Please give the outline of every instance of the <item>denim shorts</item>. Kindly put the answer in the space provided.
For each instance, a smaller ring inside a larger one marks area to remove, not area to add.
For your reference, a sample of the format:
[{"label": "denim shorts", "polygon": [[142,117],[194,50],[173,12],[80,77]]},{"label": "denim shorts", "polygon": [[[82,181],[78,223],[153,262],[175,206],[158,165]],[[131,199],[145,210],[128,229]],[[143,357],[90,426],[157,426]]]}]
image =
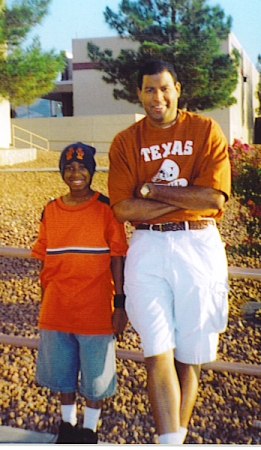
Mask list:
[{"label": "denim shorts", "polygon": [[36,380],[39,384],[48,388],[54,392],[69,393],[78,391],[88,399],[93,401],[97,401],[110,396],[116,392],[116,368],[115,345],[115,339],[114,335],[81,335],[70,333],[41,329],[36,368]]}]

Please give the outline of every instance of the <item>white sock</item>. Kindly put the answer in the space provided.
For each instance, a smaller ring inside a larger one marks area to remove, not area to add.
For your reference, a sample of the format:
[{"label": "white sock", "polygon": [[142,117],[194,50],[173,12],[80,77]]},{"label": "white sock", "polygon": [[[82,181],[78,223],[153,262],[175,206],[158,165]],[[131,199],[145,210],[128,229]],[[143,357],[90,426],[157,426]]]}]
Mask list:
[{"label": "white sock", "polygon": [[183,442],[183,437],[181,433],[182,432],[171,432],[173,433],[168,433],[160,435],[158,438],[159,444],[182,444]]},{"label": "white sock", "polygon": [[182,435],[183,439],[182,443],[184,443],[185,440],[188,432],[188,429],[184,427],[181,427],[180,425],[180,434]]},{"label": "white sock", "polygon": [[88,428],[96,432],[97,426],[99,419],[101,411],[101,409],[98,409],[86,407],[84,409],[84,415],[83,428]]},{"label": "white sock", "polygon": [[65,422],[69,422],[72,426],[75,426],[77,422],[77,413],[76,404],[73,404],[69,405],[61,405],[62,420]]}]

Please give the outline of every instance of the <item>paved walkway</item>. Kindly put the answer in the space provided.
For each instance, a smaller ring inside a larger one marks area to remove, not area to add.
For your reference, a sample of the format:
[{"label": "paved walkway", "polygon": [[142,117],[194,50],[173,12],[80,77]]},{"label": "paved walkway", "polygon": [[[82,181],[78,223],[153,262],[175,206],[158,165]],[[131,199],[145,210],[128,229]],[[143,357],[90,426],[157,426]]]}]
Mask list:
[{"label": "paved walkway", "polygon": [[[32,431],[16,428],[5,426],[0,426],[0,444],[27,444],[25,443],[32,444],[55,444],[56,435],[51,434]],[[98,442],[99,445],[111,445],[104,442]]]},{"label": "paved walkway", "polygon": [[56,439],[55,435],[47,433],[42,433],[33,431],[29,431],[22,429],[5,426],[0,426],[0,443],[3,444],[23,444],[28,443],[33,444],[31,443],[40,444],[54,444]]}]

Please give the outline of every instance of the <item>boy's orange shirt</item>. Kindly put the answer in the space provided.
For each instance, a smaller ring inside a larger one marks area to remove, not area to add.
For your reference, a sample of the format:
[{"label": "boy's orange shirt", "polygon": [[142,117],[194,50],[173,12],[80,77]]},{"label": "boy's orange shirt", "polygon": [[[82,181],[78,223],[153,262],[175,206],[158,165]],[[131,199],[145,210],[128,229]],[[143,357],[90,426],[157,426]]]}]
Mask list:
[{"label": "boy's orange shirt", "polygon": [[32,256],[45,262],[40,275],[41,283],[44,289],[44,294],[39,317],[39,328],[68,332],[78,334],[107,334],[114,333],[111,322],[112,310],[112,302],[114,291],[110,266],[111,262],[111,256],[122,256],[126,254],[127,246],[124,226],[117,221],[104,196],[97,191],[89,201],[77,206],[66,206],[60,198],[47,203],[42,216],[38,238],[31,251]]}]

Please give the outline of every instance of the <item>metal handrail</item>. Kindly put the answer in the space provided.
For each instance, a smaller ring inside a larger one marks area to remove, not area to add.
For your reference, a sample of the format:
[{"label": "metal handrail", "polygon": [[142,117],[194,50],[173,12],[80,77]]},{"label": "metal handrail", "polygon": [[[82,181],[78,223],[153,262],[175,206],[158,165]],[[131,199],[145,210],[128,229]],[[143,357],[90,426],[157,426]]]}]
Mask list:
[{"label": "metal handrail", "polygon": [[[25,129],[13,124],[12,125],[12,137],[13,147],[15,147],[16,140],[17,141],[22,142],[28,145],[29,143],[30,148],[35,147],[36,147],[41,150],[45,150],[49,151],[50,147],[49,140],[37,134]],[[25,133],[28,133],[29,137],[29,140],[17,136],[15,132],[17,130],[19,130]],[[45,142],[47,147],[43,147],[33,142],[33,138],[36,138],[41,140]]]},{"label": "metal handrail", "polygon": [[[217,360],[202,365],[202,369],[207,370],[211,370],[219,372],[228,372],[261,377],[261,365],[255,364],[241,363]],[[27,346],[25,347],[37,349],[38,348],[39,338],[35,337],[31,338],[20,336],[7,335],[3,333],[0,333],[0,344],[11,345],[18,347]],[[229,276],[237,278],[248,278],[261,280],[261,269],[246,268],[229,266],[228,268]],[[4,246],[0,246],[0,256],[5,257],[27,258],[31,259],[30,253],[30,249],[24,248]],[[144,362],[144,355],[142,351],[138,350],[125,350],[117,347],[116,352],[117,359],[130,360],[138,362]]]},{"label": "metal handrail", "polygon": [[[229,278],[249,278],[254,279],[261,280],[261,269],[249,268],[229,266],[228,267]],[[31,259],[30,253],[30,249],[26,248],[6,246],[0,246],[0,256],[7,257],[27,258]]]},{"label": "metal handrail", "polygon": [[[242,363],[219,360],[216,360],[209,363],[202,364],[202,370],[212,370],[218,372],[223,372],[238,373],[240,374],[261,377],[261,365],[255,364]],[[7,335],[3,333],[0,333],[0,344],[7,345],[11,345],[15,347],[26,347],[32,349],[38,349],[39,341],[39,337],[34,337],[30,338],[21,336]],[[145,360],[143,351],[139,350],[127,350],[120,348],[116,348],[116,356],[118,359],[129,360],[140,363],[144,363]]]}]

